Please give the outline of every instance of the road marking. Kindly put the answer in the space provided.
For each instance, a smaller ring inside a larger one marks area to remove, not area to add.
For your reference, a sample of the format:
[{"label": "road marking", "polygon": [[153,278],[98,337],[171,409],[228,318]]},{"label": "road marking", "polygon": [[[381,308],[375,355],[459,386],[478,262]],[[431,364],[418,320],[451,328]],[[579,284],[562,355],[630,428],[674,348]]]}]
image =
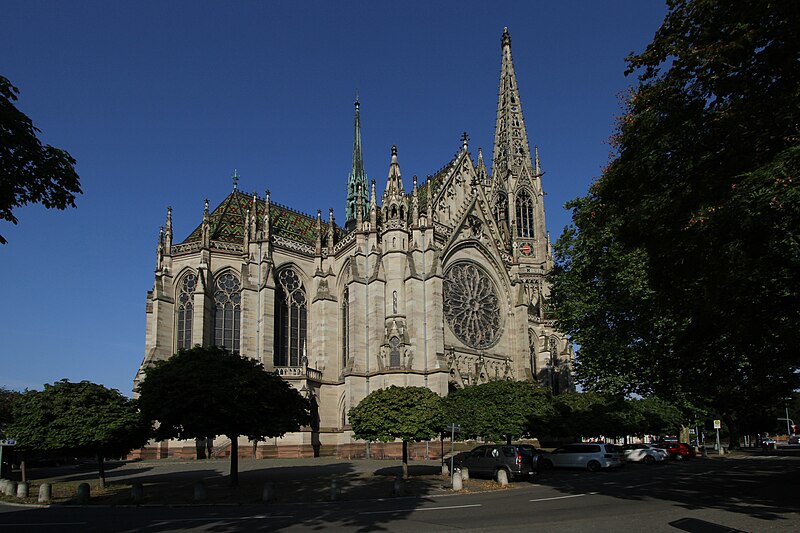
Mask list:
[{"label": "road marking", "polygon": [[209,517],[180,518],[176,519],[164,519],[152,521],[150,526],[162,525],[175,522],[204,521],[213,522],[229,520],[250,520],[265,519],[288,518],[294,518],[294,515],[254,515],[250,516],[242,516],[238,517],[234,516],[228,517],[219,516]]},{"label": "road marking", "polygon": [[46,523],[28,523],[6,524],[0,524],[0,527],[20,527],[43,526],[65,526],[82,525],[86,525],[88,522],[58,522]]},{"label": "road marking", "polygon": [[573,498],[580,497],[588,495],[596,495],[598,492],[591,492],[589,493],[579,494],[573,495],[569,495],[554,497],[536,499],[528,500],[531,502],[549,501],[554,500]]},{"label": "road marking", "polygon": [[402,512],[430,511],[434,510],[438,510],[457,509],[475,507],[481,507],[483,504],[471,504],[467,505],[447,506],[433,507],[419,508],[397,509],[388,510],[380,511],[362,512],[358,514],[364,515],[379,514],[384,514]]}]

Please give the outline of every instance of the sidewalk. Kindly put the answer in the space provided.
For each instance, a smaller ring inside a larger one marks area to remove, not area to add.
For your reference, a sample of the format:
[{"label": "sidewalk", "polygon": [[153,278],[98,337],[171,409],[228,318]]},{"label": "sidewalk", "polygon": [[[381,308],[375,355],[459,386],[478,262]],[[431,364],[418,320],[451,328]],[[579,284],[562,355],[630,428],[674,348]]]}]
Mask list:
[{"label": "sidewalk", "polygon": [[[96,467],[94,463],[43,469],[29,469],[30,498],[26,500],[4,498],[4,501],[35,503],[41,482],[53,483],[53,504],[73,504],[78,484],[87,482],[91,485],[92,504],[115,505],[131,505],[131,488],[134,483],[142,483],[145,505],[226,504],[230,505],[261,503],[265,483],[272,483],[275,502],[314,502],[331,501],[331,485],[334,480],[339,488],[338,500],[362,500],[394,497],[395,480],[402,471],[402,464],[396,460],[351,460],[326,457],[309,459],[241,459],[239,463],[239,487],[229,487],[229,459],[144,461],[108,463],[106,469],[106,489],[100,489]],[[405,495],[420,497],[451,493],[449,477],[441,474],[440,460],[409,462],[410,479],[403,482]],[[503,489],[491,480],[470,480],[464,483],[465,492],[474,492]],[[195,485],[199,481],[205,486],[207,497],[202,503],[194,501]]]}]

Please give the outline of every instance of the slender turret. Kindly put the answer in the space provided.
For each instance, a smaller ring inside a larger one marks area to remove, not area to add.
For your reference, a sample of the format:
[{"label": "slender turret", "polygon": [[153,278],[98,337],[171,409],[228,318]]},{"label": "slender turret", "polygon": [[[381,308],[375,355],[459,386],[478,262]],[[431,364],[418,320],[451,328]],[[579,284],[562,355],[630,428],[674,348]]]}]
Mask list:
[{"label": "slender turret", "polygon": [[357,97],[355,102],[354,133],[352,164],[351,170],[348,177],[345,225],[345,228],[348,232],[356,226],[357,210],[359,203],[363,206],[368,205],[368,180],[364,167],[361,138],[360,109],[360,104]]},{"label": "slender turret", "polygon": [[526,167],[533,173],[527,133],[524,122],[518,87],[511,54],[511,39],[507,28],[504,28],[502,39],[502,61],[497,110],[492,172],[492,179],[508,180],[509,171],[516,176],[520,175],[522,167]]}]

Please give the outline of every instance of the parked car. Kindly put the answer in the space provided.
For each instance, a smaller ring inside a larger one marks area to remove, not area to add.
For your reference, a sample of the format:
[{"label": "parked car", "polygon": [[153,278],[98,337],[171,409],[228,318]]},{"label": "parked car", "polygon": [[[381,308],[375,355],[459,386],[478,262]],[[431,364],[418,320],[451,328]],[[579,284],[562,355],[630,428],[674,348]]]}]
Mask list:
[{"label": "parked car", "polygon": [[667,442],[663,443],[656,443],[654,446],[665,449],[671,458],[678,461],[693,458],[696,456],[694,448],[686,443],[674,443]]},{"label": "parked car", "polygon": [[800,436],[796,435],[792,435],[788,437],[787,444],[791,445],[795,445],[800,444]]},{"label": "parked car", "polygon": [[623,456],[626,461],[635,462],[641,462],[645,464],[653,464],[657,462],[662,462],[669,459],[669,453],[664,449],[648,444],[627,444],[622,446]]},{"label": "parked car", "polygon": [[547,461],[547,466],[563,468],[585,468],[593,472],[605,468],[623,467],[621,449],[616,445],[600,443],[575,443],[566,445],[556,449],[542,458],[542,461]]},{"label": "parked car", "polygon": [[470,476],[497,478],[497,473],[501,470],[505,470],[510,481],[516,479],[530,479],[537,473],[538,467],[539,455],[532,453],[530,445],[508,445],[492,444],[479,446],[468,452],[459,453],[453,458],[454,466],[461,468],[468,468]]}]

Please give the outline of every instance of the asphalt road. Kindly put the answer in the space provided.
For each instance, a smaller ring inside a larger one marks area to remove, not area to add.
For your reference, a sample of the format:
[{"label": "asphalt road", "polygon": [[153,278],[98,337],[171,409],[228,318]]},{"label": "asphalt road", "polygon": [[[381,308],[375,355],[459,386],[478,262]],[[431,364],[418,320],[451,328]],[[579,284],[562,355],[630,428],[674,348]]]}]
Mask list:
[{"label": "asphalt road", "polygon": [[228,532],[262,530],[305,530],[422,532],[460,530],[483,531],[627,531],[713,533],[732,531],[800,531],[800,500],[797,488],[800,471],[800,457],[757,457],[735,459],[703,459],[650,466],[630,464],[620,470],[596,473],[573,470],[557,470],[543,476],[534,483],[515,483],[511,490],[483,493],[346,502],[217,506],[70,507],[30,508],[0,505],[0,531],[76,531],[185,531]]}]

